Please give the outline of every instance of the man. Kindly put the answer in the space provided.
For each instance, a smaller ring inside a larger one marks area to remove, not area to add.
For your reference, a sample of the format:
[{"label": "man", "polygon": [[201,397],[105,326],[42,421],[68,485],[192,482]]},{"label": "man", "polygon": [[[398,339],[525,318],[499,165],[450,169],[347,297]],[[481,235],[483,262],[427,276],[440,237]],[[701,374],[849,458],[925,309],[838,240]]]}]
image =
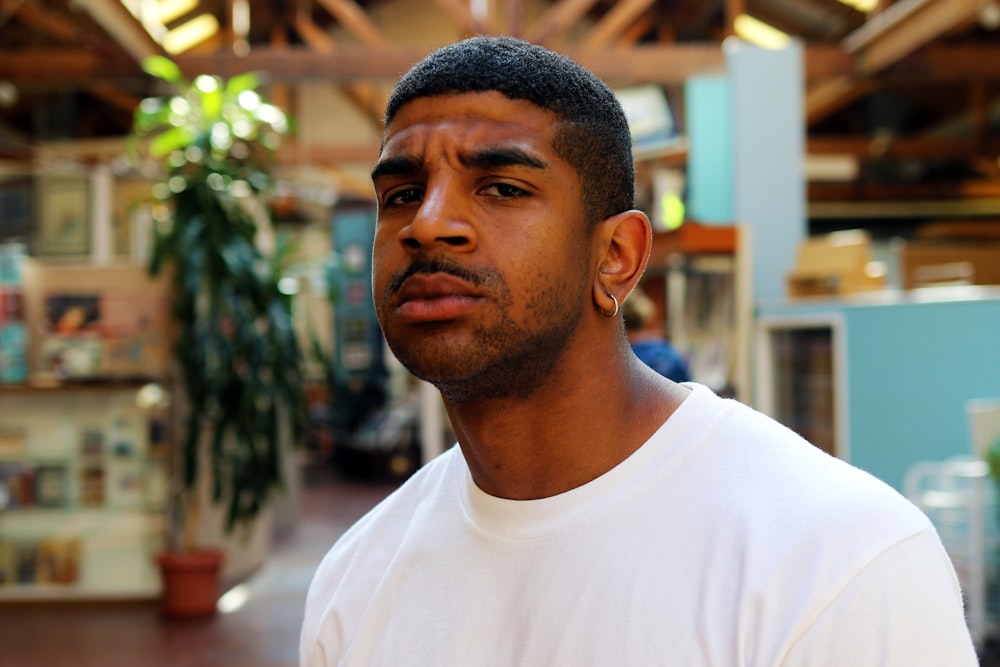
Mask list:
[{"label": "man", "polygon": [[928,519],[886,485],[813,447],[776,422],[699,385],[671,383],[641,363],[628,348],[618,305],[640,279],[651,246],[648,219],[633,209],[632,163],[627,122],[611,91],[593,75],[561,56],[510,38],[477,37],[440,49],[403,76],[388,103],[382,149],[373,177],[379,208],[372,270],[377,314],[392,351],[412,372],[440,388],[459,445],[429,463],[343,536],[321,563],[309,592],[301,641],[301,665],[594,666],[879,665],[954,667],[976,664],[954,571]]}]

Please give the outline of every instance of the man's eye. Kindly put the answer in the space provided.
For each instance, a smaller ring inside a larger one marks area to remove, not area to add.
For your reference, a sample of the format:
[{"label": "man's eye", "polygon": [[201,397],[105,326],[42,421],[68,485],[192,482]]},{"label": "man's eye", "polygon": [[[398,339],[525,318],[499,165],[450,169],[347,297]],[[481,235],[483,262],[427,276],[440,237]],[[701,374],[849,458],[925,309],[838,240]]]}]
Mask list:
[{"label": "man's eye", "polygon": [[395,191],[386,196],[385,201],[385,205],[397,205],[413,203],[422,200],[423,190],[415,187],[411,187]]},{"label": "man's eye", "polygon": [[520,197],[526,195],[528,191],[508,183],[495,183],[485,187],[485,192],[503,198],[511,198]]}]

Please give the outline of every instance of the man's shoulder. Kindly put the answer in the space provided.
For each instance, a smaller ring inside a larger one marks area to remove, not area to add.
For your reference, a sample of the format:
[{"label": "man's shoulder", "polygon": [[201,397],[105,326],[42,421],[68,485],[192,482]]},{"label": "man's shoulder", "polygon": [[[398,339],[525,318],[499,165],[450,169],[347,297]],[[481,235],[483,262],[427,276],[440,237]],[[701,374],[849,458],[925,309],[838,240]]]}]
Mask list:
[{"label": "man's shoulder", "polygon": [[[712,398],[716,407],[712,427],[703,433],[701,457],[715,484],[727,486],[740,495],[746,512],[757,515],[756,526],[766,522],[766,517],[774,518],[777,530],[787,529],[780,524],[800,522],[802,530],[826,532],[840,530],[849,535],[870,526],[872,538],[901,539],[927,529],[930,523],[926,516],[897,490],[884,481],[844,460],[828,454],[772,418],[746,405],[730,399]],[[703,400],[702,406],[714,404]]]},{"label": "man's shoulder", "polygon": [[352,525],[334,544],[326,556],[321,568],[339,567],[349,563],[356,551],[372,549],[376,544],[386,546],[401,539],[414,519],[427,504],[436,502],[446,488],[453,488],[453,476],[456,472],[455,462],[452,458],[460,453],[456,446],[426,463],[396,489]]}]

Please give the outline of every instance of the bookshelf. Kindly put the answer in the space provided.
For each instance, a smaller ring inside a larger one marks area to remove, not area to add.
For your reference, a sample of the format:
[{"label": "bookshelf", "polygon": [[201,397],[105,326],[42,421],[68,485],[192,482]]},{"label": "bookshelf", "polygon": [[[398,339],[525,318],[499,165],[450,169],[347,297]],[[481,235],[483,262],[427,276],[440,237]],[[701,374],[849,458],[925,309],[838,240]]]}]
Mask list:
[{"label": "bookshelf", "polygon": [[25,332],[22,379],[0,381],[0,601],[126,598],[150,598],[159,594],[159,577],[151,554],[162,545],[169,465],[162,423],[137,400],[143,388],[165,375],[166,345],[165,283],[150,279],[144,267],[132,264],[100,265],[27,259],[19,268],[17,279],[19,321]]},{"label": "bookshelf", "polygon": [[160,587],[151,554],[161,544],[168,469],[161,432],[135,401],[140,383],[117,382],[104,385],[78,383],[49,388],[5,386],[0,392],[3,408],[0,412],[0,601],[50,599],[155,597]]}]

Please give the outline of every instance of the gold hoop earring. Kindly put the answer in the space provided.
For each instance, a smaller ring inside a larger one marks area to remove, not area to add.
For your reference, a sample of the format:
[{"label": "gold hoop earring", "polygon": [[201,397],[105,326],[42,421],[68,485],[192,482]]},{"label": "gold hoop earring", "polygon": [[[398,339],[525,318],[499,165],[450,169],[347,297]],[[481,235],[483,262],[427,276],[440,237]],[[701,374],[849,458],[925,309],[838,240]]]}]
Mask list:
[{"label": "gold hoop earring", "polygon": [[607,294],[612,300],[614,304],[614,308],[612,312],[608,313],[607,311],[602,310],[603,315],[608,318],[613,318],[617,316],[619,312],[620,308],[619,302],[616,297],[612,294]]}]

